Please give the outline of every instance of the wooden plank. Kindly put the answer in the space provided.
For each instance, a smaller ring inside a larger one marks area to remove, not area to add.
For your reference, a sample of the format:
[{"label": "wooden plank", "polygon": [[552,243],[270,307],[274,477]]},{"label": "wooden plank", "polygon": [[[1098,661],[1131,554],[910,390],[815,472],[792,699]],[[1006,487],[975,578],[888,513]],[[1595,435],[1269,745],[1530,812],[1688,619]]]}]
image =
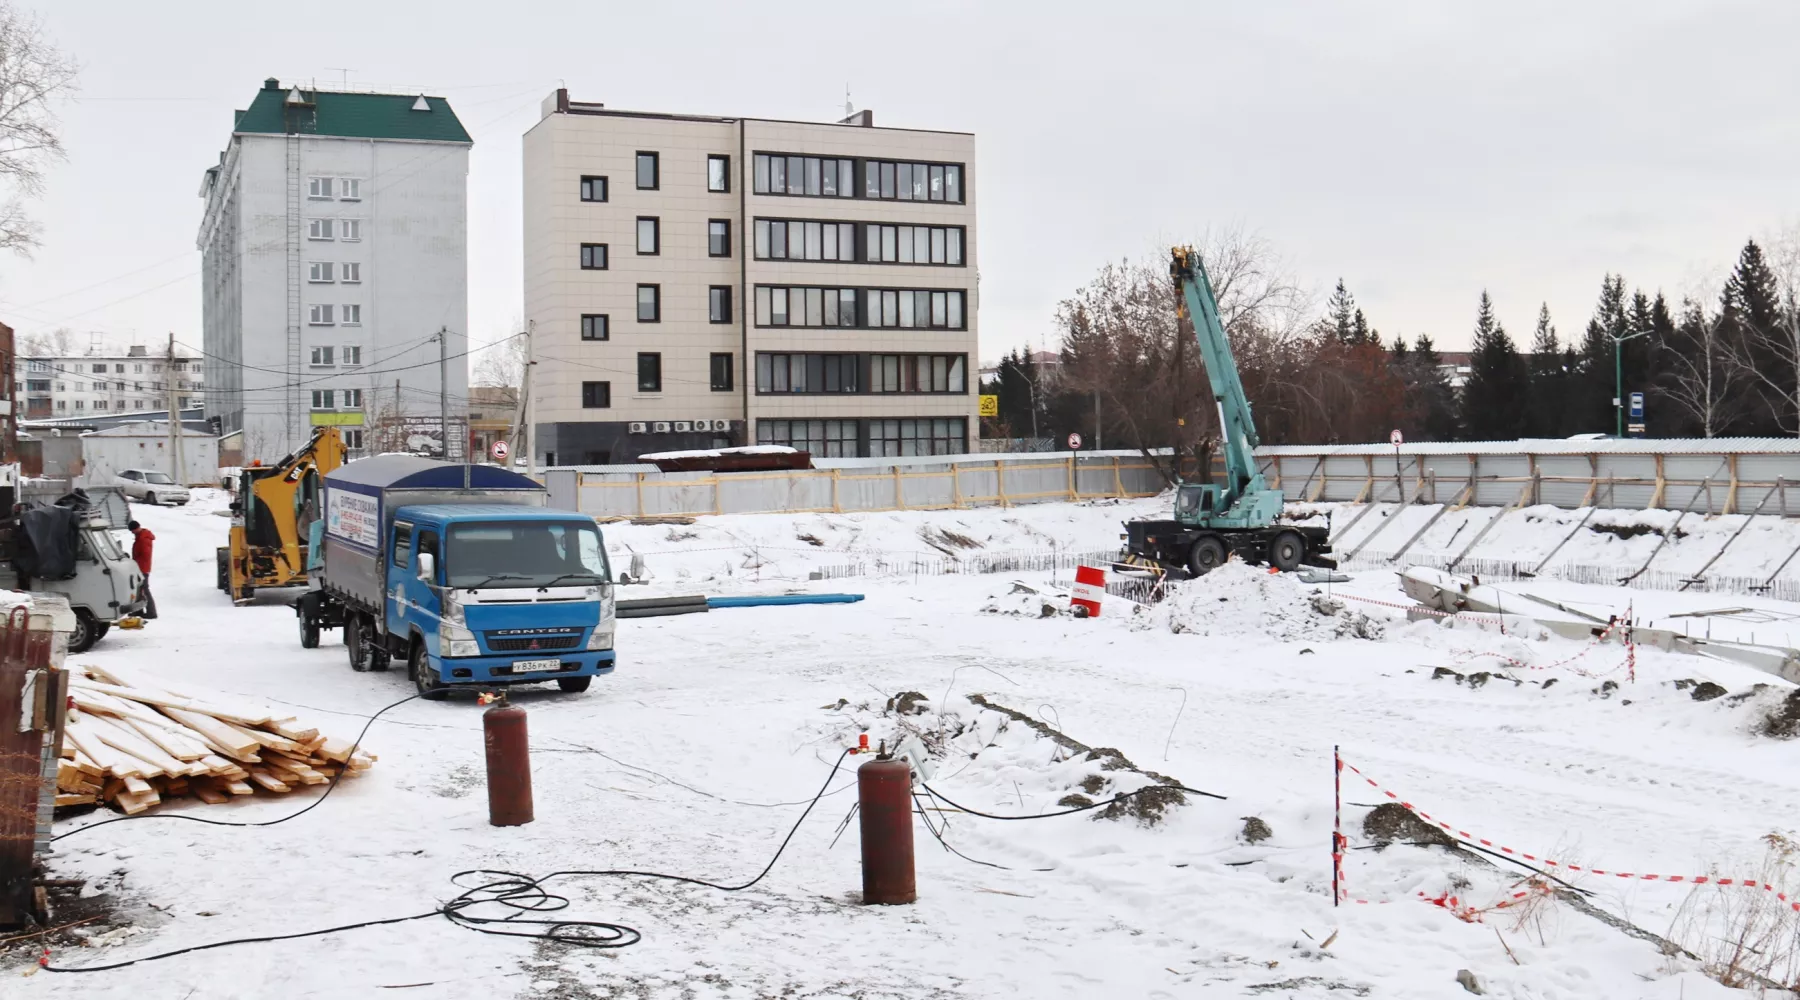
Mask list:
[{"label": "wooden plank", "polygon": [[291,791],[291,787],[277,778],[267,770],[260,766],[250,769],[249,780],[254,783],[270,791],[284,793]]},{"label": "wooden plank", "polygon": [[193,794],[204,802],[211,805],[218,805],[228,802],[231,796],[227,793],[221,792],[208,781],[198,780],[190,783],[189,787]]},{"label": "wooden plank", "polygon": [[103,776],[104,770],[79,750],[74,750],[71,758],[76,768],[85,774],[96,777]]},{"label": "wooden plank", "polygon": [[133,776],[124,779],[126,791],[140,795],[154,794],[154,790],[150,783],[141,778]]},{"label": "wooden plank", "polygon": [[136,815],[145,811],[151,806],[161,801],[153,790],[145,796],[127,791],[122,791],[112,800],[122,808],[126,815]]},{"label": "wooden plank", "polygon": [[116,775],[129,773],[143,776],[148,765],[116,750],[101,741],[96,733],[87,727],[90,717],[71,722],[65,726],[65,738],[71,742],[104,772]]},{"label": "wooden plank", "polygon": [[152,705],[165,710],[178,710],[210,716],[216,719],[247,726],[259,726],[271,721],[268,714],[245,714],[217,705],[136,688],[129,688],[94,682],[86,682],[85,687],[116,697]]},{"label": "wooden plank", "polygon": [[319,736],[319,731],[315,728],[301,728],[293,718],[284,720],[273,720],[264,727],[273,732],[288,739],[301,743],[307,743]]},{"label": "wooden plank", "polygon": [[227,755],[241,759],[253,755],[261,745],[261,741],[246,735],[228,722],[208,714],[178,707],[163,705],[158,706],[164,714],[202,735],[212,744],[225,751]]},{"label": "wooden plank", "polygon": [[96,804],[98,795],[90,793],[78,793],[58,792],[54,798],[54,806],[59,808],[63,807]]},{"label": "wooden plank", "polygon": [[223,787],[232,795],[237,796],[254,794],[254,788],[246,780],[236,779],[223,782]]},{"label": "wooden plank", "polygon": [[352,743],[336,738],[327,738],[316,751],[319,755],[333,761],[344,762],[350,759],[353,748]]},{"label": "wooden plank", "polygon": [[246,737],[255,741],[263,746],[285,750],[291,752],[302,752],[303,748],[301,744],[277,735],[252,729],[226,722],[227,726]]},{"label": "wooden plank", "polygon": [[208,755],[210,751],[202,742],[176,733],[173,728],[143,722],[133,717],[127,717],[118,721],[125,724],[173,758],[186,762],[196,761]]},{"label": "wooden plank", "polygon": [[186,773],[184,763],[166,754],[132,730],[121,720],[90,716],[83,721],[85,725],[92,727],[97,738],[115,749],[144,761],[163,773],[172,774]]}]

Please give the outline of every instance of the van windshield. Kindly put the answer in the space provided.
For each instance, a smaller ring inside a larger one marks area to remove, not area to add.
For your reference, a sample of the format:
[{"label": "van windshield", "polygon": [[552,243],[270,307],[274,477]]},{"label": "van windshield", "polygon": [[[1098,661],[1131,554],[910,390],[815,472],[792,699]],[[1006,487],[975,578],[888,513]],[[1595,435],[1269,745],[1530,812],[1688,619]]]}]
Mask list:
[{"label": "van windshield", "polygon": [[609,567],[599,527],[591,522],[521,520],[456,524],[450,527],[445,563],[446,581],[451,588],[508,588],[594,585],[608,581]]}]

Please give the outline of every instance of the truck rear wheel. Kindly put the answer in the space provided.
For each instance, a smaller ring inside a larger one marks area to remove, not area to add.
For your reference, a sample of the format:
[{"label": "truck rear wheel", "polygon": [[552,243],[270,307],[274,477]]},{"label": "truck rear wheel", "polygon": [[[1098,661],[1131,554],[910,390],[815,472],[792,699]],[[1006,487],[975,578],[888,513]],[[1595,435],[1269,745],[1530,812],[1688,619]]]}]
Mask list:
[{"label": "truck rear wheel", "polygon": [[1214,535],[1204,535],[1194,541],[1190,549],[1188,560],[1188,568],[1193,577],[1202,576],[1223,563],[1227,556],[1225,547],[1221,539]]},{"label": "truck rear wheel", "polygon": [[417,640],[413,643],[409,659],[409,668],[420,698],[428,700],[443,700],[449,695],[449,689],[430,665],[429,658],[422,640]]},{"label": "truck rear wheel", "polygon": [[301,644],[303,648],[311,649],[319,647],[320,639],[320,629],[316,619],[309,618],[305,611],[299,611],[297,615],[299,626]]},{"label": "truck rear wheel", "polygon": [[558,678],[556,682],[561,691],[568,693],[578,693],[585,692],[589,687],[593,678],[589,676]]},{"label": "truck rear wheel", "polygon": [[1272,566],[1283,572],[1293,572],[1300,568],[1305,552],[1305,542],[1297,532],[1285,531],[1276,536],[1269,549],[1269,561]]}]

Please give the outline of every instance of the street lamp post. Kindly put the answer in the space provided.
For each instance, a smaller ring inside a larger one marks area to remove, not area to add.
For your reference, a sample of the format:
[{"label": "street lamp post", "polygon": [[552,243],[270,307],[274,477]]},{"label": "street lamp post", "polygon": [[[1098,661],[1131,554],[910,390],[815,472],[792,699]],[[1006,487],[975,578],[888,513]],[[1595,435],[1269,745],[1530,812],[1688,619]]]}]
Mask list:
[{"label": "street lamp post", "polygon": [[1615,437],[1623,439],[1624,434],[1622,376],[1622,345],[1625,341],[1647,336],[1654,331],[1643,330],[1618,337],[1608,335],[1615,345],[1615,395],[1613,399],[1616,419]]}]

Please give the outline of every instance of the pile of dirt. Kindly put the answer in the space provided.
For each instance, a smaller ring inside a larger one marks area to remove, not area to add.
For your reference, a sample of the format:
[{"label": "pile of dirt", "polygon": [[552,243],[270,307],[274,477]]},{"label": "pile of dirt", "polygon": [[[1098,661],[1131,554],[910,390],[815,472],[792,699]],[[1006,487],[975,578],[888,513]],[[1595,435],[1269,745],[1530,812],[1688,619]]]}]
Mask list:
[{"label": "pile of dirt", "polygon": [[1136,626],[1203,635],[1234,636],[1264,636],[1280,641],[1325,641],[1337,638],[1381,639],[1386,633],[1382,621],[1350,610],[1343,603],[1304,586],[1289,574],[1276,574],[1233,560],[1200,578],[1177,585],[1163,601],[1137,619]]},{"label": "pile of dirt", "polygon": [[1394,843],[1404,843],[1422,846],[1455,846],[1455,841],[1438,827],[1420,818],[1416,813],[1399,803],[1390,802],[1379,805],[1368,814],[1363,823],[1363,834],[1376,844],[1382,846]]}]

